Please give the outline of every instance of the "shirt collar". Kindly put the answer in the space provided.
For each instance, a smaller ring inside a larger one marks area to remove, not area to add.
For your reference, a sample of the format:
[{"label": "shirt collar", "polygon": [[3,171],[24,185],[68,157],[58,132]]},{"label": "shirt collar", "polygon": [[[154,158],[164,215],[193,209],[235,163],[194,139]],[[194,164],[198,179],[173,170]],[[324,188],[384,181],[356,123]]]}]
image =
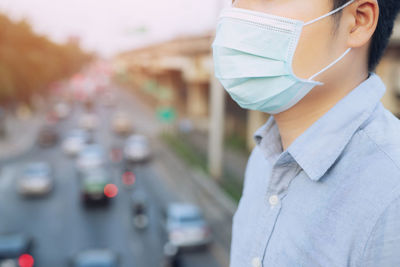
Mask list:
[{"label": "shirt collar", "polygon": [[288,159],[288,153],[305,172],[312,181],[319,181],[339,157],[353,136],[359,128],[370,116],[382,97],[385,91],[385,86],[379,77],[372,73],[369,78],[352,91],[294,141],[287,151],[282,151],[281,140],[279,130],[273,117],[255,133],[254,137],[257,144],[266,156],[276,160],[280,157]]}]

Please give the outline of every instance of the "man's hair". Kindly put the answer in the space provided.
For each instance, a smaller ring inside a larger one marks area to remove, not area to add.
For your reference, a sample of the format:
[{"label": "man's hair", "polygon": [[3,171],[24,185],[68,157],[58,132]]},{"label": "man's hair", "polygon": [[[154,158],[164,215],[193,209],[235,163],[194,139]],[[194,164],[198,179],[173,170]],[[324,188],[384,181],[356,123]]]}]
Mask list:
[{"label": "man's hair", "polygon": [[[380,11],[378,23],[377,28],[372,38],[370,46],[369,53],[368,67],[370,71],[374,70],[379,62],[388,44],[393,31],[394,24],[398,13],[400,9],[400,0],[378,0]],[[334,6],[333,8],[335,9],[345,4],[351,0],[333,0]]]}]

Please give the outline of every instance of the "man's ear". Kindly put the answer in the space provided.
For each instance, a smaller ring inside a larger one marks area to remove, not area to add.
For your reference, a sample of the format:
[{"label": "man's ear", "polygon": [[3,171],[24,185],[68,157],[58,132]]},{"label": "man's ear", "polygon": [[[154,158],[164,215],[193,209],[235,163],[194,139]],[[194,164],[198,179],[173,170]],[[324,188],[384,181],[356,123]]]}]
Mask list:
[{"label": "man's ear", "polygon": [[357,0],[351,5],[345,11],[344,17],[346,25],[348,25],[348,46],[352,48],[357,48],[361,47],[365,45],[369,42],[373,35],[377,27],[379,16],[379,6],[377,0]]}]

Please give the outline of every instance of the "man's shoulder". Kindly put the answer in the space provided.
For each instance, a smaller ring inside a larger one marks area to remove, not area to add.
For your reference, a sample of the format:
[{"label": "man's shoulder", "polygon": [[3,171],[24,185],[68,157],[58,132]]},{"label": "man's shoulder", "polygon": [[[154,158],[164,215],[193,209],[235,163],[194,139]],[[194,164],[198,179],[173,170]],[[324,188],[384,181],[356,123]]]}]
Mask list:
[{"label": "man's shoulder", "polygon": [[368,121],[362,125],[357,135],[362,138],[363,142],[358,145],[365,145],[365,156],[372,160],[374,160],[378,163],[387,162],[386,167],[392,166],[387,170],[396,173],[398,178],[400,179],[400,120],[397,118],[390,112],[381,105],[379,105],[374,113]]},{"label": "man's shoulder", "polygon": [[394,199],[399,197],[400,193],[400,121],[382,106],[380,105],[368,121],[362,125],[350,142],[346,150],[339,163],[341,172],[351,179],[359,182],[355,184],[363,185],[359,193],[371,203],[379,203],[384,206]]}]

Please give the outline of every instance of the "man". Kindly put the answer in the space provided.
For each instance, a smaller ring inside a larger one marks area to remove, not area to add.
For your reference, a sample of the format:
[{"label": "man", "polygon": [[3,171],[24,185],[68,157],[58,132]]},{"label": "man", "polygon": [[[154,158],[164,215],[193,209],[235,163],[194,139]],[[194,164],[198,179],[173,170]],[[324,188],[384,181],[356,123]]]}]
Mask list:
[{"label": "man", "polygon": [[400,5],[400,0],[236,0],[231,8],[222,12],[213,46],[216,75],[233,99],[244,108],[262,111],[273,115],[255,135],[257,145],[249,159],[242,197],[234,217],[231,253],[231,267],[260,266],[284,267],[289,266],[389,266],[400,266],[400,122],[383,107],[380,100],[386,90],[379,77],[372,73],[387,46]]}]

